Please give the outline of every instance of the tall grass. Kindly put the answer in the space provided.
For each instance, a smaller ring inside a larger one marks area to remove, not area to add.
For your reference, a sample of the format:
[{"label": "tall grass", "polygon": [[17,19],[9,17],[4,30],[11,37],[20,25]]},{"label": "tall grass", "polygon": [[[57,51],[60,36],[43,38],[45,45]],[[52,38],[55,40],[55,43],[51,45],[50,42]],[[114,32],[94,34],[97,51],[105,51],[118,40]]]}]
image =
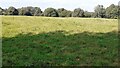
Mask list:
[{"label": "tall grass", "polygon": [[36,34],[44,32],[47,32],[59,30],[63,30],[75,33],[80,33],[85,31],[97,33],[101,33],[99,32],[106,33],[112,31],[118,31],[118,27],[117,24],[118,26],[117,20],[113,19],[102,19],[86,18],[57,18],[41,17],[31,17],[21,16],[17,16],[15,17],[14,15],[14,18],[10,16],[6,16],[8,17],[3,17],[3,37],[12,37],[20,33],[27,33],[31,32]]},{"label": "tall grass", "polygon": [[2,23],[3,29],[2,27],[3,49],[3,65],[6,66],[12,65],[15,66],[30,66],[34,65],[36,66],[38,65],[43,66],[50,65],[57,66],[55,65],[66,66],[76,65],[81,66],[92,66],[90,65],[99,66],[99,65],[106,66],[104,65],[114,66],[118,65],[118,40],[117,36],[118,26],[117,20],[113,19],[105,19],[95,18],[97,19],[91,18],[58,18],[40,17],[18,16],[14,16],[14,18],[11,16],[4,16],[3,19]]}]

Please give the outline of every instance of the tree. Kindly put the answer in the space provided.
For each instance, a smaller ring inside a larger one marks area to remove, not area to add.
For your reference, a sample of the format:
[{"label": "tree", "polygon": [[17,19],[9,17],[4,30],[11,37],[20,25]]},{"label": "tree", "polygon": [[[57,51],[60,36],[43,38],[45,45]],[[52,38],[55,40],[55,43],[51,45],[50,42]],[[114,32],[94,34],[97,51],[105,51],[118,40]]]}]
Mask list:
[{"label": "tree", "polygon": [[74,10],[72,14],[72,17],[84,17],[84,11],[82,10],[83,9],[78,8],[74,9]]},{"label": "tree", "polygon": [[[120,0],[118,4],[118,19],[120,19]],[[120,20],[119,21],[120,21]]]},{"label": "tree", "polygon": [[66,10],[63,8],[61,8],[57,10],[58,12],[59,17],[66,17]]},{"label": "tree", "polygon": [[116,5],[115,9],[114,7],[110,14],[111,16],[111,18],[117,19],[118,15],[118,7]]},{"label": "tree", "polygon": [[20,15],[33,16],[34,14],[34,8],[30,6],[26,7],[23,7],[19,9],[19,15]]},{"label": "tree", "polygon": [[52,8],[47,8],[46,10],[45,8],[44,15],[44,16],[53,17],[58,17],[58,13],[57,13],[56,9]]},{"label": "tree", "polygon": [[34,8],[30,6],[29,6],[25,8],[25,14],[23,15],[32,16],[34,15],[33,9],[34,11]]},{"label": "tree", "polygon": [[57,10],[58,12],[59,17],[71,17],[72,13],[72,12],[67,10],[63,8],[61,8]]},{"label": "tree", "polygon": [[116,6],[113,4],[110,5],[110,6],[106,8],[106,17],[109,18],[117,18],[118,14],[118,6]]},{"label": "tree", "polygon": [[91,17],[93,13],[91,12],[85,11],[84,13],[84,17]]},{"label": "tree", "polygon": [[34,16],[42,16],[42,12],[40,8],[39,7],[35,7],[34,10]]},{"label": "tree", "polygon": [[2,15],[3,14],[3,10],[0,6],[0,15]]},{"label": "tree", "polygon": [[72,17],[72,11],[67,11],[67,17]]},{"label": "tree", "polygon": [[19,13],[17,9],[11,6],[11,8],[10,6],[7,10],[7,14],[10,15],[18,15],[18,13]]},{"label": "tree", "polygon": [[30,7],[23,7],[18,9],[19,11],[19,15],[23,15],[32,16],[38,16],[42,15],[42,12],[40,8],[38,7],[34,7],[28,6]]},{"label": "tree", "polygon": [[113,9],[114,7],[115,9],[115,5],[113,4],[110,5],[110,6],[106,8],[106,16],[107,18],[111,18],[111,12]]},{"label": "tree", "polygon": [[96,5],[94,12],[95,10],[95,17],[104,18],[105,16],[105,9],[103,5],[98,5],[97,7]]},{"label": "tree", "polygon": [[7,15],[7,9],[3,9],[2,14],[3,15]]},{"label": "tree", "polygon": [[19,13],[19,15],[24,15],[25,14],[25,10],[23,6],[22,8],[20,8],[18,9]]}]

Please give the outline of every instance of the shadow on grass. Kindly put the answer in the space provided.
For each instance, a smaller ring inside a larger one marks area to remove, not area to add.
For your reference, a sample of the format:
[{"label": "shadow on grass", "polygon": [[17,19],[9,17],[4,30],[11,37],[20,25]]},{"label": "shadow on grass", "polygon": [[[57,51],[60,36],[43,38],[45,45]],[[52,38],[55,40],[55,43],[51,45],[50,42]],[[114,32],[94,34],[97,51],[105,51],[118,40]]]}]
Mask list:
[{"label": "shadow on grass", "polygon": [[20,34],[15,37],[9,38],[3,38],[3,66],[41,66],[51,65],[56,66],[56,65],[65,66],[77,65],[82,66],[88,66],[93,65],[95,66],[100,65],[104,66],[111,65],[118,65],[118,41],[117,32],[113,31],[114,32],[104,33],[95,33],[85,32],[76,34],[68,35],[64,35],[68,33],[64,31],[57,31],[55,32],[43,33],[35,35],[30,34],[32,33],[26,34]]}]

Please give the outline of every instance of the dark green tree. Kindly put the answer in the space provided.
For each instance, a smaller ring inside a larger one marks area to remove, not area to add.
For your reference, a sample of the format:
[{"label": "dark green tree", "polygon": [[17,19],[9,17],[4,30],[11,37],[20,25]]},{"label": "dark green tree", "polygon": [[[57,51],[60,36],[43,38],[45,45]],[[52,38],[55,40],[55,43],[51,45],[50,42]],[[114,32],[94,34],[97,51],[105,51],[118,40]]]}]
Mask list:
[{"label": "dark green tree", "polygon": [[120,22],[120,2],[119,0],[118,7],[118,18]]},{"label": "dark green tree", "polygon": [[33,16],[35,11],[34,8],[34,7],[29,6],[27,7],[23,7],[18,9],[19,11],[19,15],[24,15],[29,16]]},{"label": "dark green tree", "polygon": [[3,15],[3,10],[0,6],[0,15]]},{"label": "dark green tree", "polygon": [[86,11],[84,13],[84,17],[92,17],[92,14],[94,13]]},{"label": "dark green tree", "polygon": [[33,10],[34,12],[34,8],[30,6],[29,6],[25,8],[25,14],[24,15],[31,16],[35,15],[34,14]]},{"label": "dark green tree", "polygon": [[80,9],[81,8],[78,8],[74,9],[74,10],[72,14],[72,17],[84,17],[84,10]]},{"label": "dark green tree", "polygon": [[57,10],[59,15],[59,17],[71,17],[72,13],[72,12],[67,10],[63,8],[61,8]]},{"label": "dark green tree", "polygon": [[40,8],[38,7],[34,7],[34,11],[32,12],[34,12],[34,16],[42,16],[42,12]]},{"label": "dark green tree", "polygon": [[72,11],[67,11],[67,17],[72,17]]},{"label": "dark green tree", "polygon": [[18,15],[18,13],[19,13],[17,9],[11,6],[11,8],[10,6],[7,10],[7,14],[10,15]]},{"label": "dark green tree", "polygon": [[112,8],[114,9],[112,10],[110,16],[111,14],[111,18],[117,19],[118,17],[118,6],[114,7],[116,8]]},{"label": "dark green tree", "polygon": [[117,18],[118,16],[118,6],[117,6],[113,4],[110,5],[110,6],[106,8],[106,17],[109,18]]},{"label": "dark green tree", "polygon": [[25,14],[25,10],[23,6],[22,8],[20,8],[18,9],[19,13],[19,15],[24,15]]},{"label": "dark green tree", "polygon": [[98,5],[97,7],[96,5],[94,12],[95,10],[95,17],[104,18],[105,16],[105,9],[103,5]]},{"label": "dark green tree", "polygon": [[47,8],[46,10],[45,8],[44,15],[44,16],[53,17],[58,17],[58,13],[57,13],[56,9],[52,8]]},{"label": "dark green tree", "polygon": [[7,15],[7,9],[3,9],[2,14],[3,15]]},{"label": "dark green tree", "polygon": [[106,8],[106,16],[107,18],[111,18],[111,12],[113,9],[114,7],[115,9],[115,5],[113,4],[110,5],[110,6]]}]

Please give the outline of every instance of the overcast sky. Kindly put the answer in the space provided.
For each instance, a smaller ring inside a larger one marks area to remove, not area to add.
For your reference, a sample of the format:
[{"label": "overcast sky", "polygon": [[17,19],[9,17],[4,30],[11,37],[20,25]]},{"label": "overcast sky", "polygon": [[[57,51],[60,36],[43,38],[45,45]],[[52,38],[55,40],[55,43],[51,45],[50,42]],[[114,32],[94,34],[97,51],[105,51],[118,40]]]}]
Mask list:
[{"label": "overcast sky", "polygon": [[98,5],[98,4],[103,5],[105,6],[103,7],[106,7],[110,5],[110,4],[114,4],[117,5],[120,0],[0,0],[0,7],[4,8],[8,8],[9,6],[13,6],[17,8],[24,7],[28,6],[39,7],[43,10],[46,8],[51,7],[58,9],[59,8],[64,8],[70,10],[74,10],[76,8],[81,8],[88,11],[94,11],[94,7]]}]

